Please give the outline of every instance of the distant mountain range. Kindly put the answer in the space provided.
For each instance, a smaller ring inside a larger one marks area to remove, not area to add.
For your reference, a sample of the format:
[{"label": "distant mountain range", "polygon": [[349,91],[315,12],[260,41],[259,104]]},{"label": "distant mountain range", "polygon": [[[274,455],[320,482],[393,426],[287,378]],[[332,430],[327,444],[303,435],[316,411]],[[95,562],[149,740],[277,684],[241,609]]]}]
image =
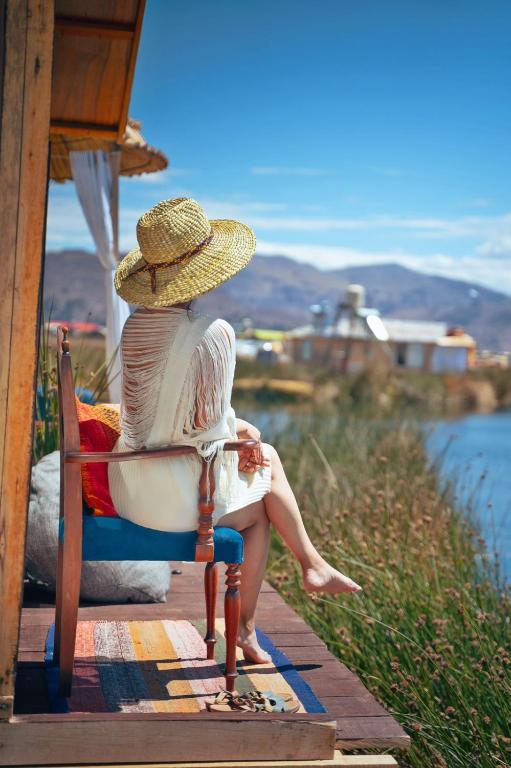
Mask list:
[{"label": "distant mountain range", "polygon": [[[464,281],[420,273],[392,263],[330,270],[325,270],[281,256],[256,256],[248,267],[231,280],[197,302],[197,308],[233,322],[249,316],[257,327],[289,329],[308,322],[310,305],[325,299],[335,305],[349,283],[360,283],[366,287],[366,305],[380,309],[382,316],[420,320],[443,321],[450,325],[462,326],[475,337],[481,347],[496,350],[511,350],[511,297]],[[105,323],[104,279],[101,267],[93,254],[82,251],[47,252],[45,270],[44,293],[45,310],[47,317],[52,304],[52,318],[73,321],[91,320],[101,324]]]}]

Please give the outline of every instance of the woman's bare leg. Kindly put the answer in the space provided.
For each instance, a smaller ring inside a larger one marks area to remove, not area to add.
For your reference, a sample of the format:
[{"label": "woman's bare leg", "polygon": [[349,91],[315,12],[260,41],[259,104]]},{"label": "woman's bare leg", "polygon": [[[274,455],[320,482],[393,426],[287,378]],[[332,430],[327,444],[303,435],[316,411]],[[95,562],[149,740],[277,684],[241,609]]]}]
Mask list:
[{"label": "woman's bare leg", "polygon": [[266,513],[270,521],[297,559],[302,569],[304,586],[306,590],[312,592],[347,593],[360,591],[361,587],[351,579],[335,569],[326,562],[317,551],[310,539],[303,523],[300,511],[277,452],[272,446],[264,444],[264,453],[270,455],[272,471],[272,489],[264,498]]},{"label": "woman's bare leg", "polygon": [[262,500],[219,518],[217,525],[233,528],[243,534],[245,547],[245,559],[242,567],[240,624],[238,644],[243,650],[246,659],[258,663],[269,661],[270,657],[258,644],[255,631],[255,613],[266,566],[269,546],[269,521],[275,528],[301,565],[305,590],[312,592],[347,593],[360,591],[360,586],[327,563],[316,550],[307,533],[295,498],[277,453],[273,447],[265,444],[264,453],[271,459],[272,475],[272,489]]},{"label": "woman's bare leg", "polygon": [[259,595],[266,567],[269,547],[269,536],[270,528],[263,501],[259,501],[225,516],[218,521],[217,525],[233,528],[241,532],[243,536],[245,553],[244,562],[241,567],[242,575],[240,589],[241,604],[240,623],[238,637],[238,646],[242,648],[246,660],[258,663],[269,662],[271,657],[261,649],[257,641],[255,629],[255,614]]}]

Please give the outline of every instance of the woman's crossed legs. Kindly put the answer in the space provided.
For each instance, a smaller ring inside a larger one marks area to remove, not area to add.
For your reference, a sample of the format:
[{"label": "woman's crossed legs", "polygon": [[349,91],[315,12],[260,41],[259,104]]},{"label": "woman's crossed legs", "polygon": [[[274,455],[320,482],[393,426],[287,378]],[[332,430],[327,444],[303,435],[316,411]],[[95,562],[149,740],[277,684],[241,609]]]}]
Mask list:
[{"label": "woman's crossed legs", "polygon": [[347,593],[360,591],[360,586],[327,563],[316,550],[307,533],[294,495],[286,476],[278,454],[272,446],[265,445],[265,451],[271,453],[272,483],[271,490],[262,500],[219,518],[217,525],[233,528],[243,534],[245,546],[245,559],[242,567],[241,594],[241,611],[238,644],[243,650],[246,659],[258,663],[269,661],[269,656],[262,650],[257,642],[255,631],[255,613],[266,566],[269,546],[269,529],[271,523],[298,560],[302,570],[304,587],[308,592]]}]

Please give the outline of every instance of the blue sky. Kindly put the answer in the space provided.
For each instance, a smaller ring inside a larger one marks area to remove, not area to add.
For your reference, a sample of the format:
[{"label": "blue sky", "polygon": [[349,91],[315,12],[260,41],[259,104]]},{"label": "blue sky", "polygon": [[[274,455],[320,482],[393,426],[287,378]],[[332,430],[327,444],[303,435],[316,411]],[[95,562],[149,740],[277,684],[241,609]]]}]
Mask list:
[{"label": "blue sky", "polygon": [[[314,0],[148,0],[129,114],[143,121],[143,132],[149,143],[164,150],[170,159],[169,171],[121,181],[121,245],[124,250],[135,245],[135,227],[138,215],[163,198],[187,195],[200,200],[211,218],[238,218],[254,226],[261,254],[281,253],[323,268],[393,261],[423,271],[452,276],[511,293],[511,4],[506,0]],[[76,202],[72,183],[51,187],[48,247],[93,247]]]}]

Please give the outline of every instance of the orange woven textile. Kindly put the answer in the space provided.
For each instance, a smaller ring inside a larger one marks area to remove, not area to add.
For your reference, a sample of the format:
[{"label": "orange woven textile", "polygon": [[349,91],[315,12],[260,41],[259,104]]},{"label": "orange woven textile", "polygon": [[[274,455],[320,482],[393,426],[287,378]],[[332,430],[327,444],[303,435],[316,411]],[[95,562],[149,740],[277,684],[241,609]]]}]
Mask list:
[{"label": "orange woven textile", "polygon": [[[120,434],[120,422],[118,410],[104,405],[88,405],[75,398],[79,424],[80,440],[80,449],[84,452],[107,452],[112,450]],[[85,502],[95,515],[114,517],[118,516],[111,498],[109,487],[107,463],[82,464],[81,470],[82,476],[82,489]]]}]

